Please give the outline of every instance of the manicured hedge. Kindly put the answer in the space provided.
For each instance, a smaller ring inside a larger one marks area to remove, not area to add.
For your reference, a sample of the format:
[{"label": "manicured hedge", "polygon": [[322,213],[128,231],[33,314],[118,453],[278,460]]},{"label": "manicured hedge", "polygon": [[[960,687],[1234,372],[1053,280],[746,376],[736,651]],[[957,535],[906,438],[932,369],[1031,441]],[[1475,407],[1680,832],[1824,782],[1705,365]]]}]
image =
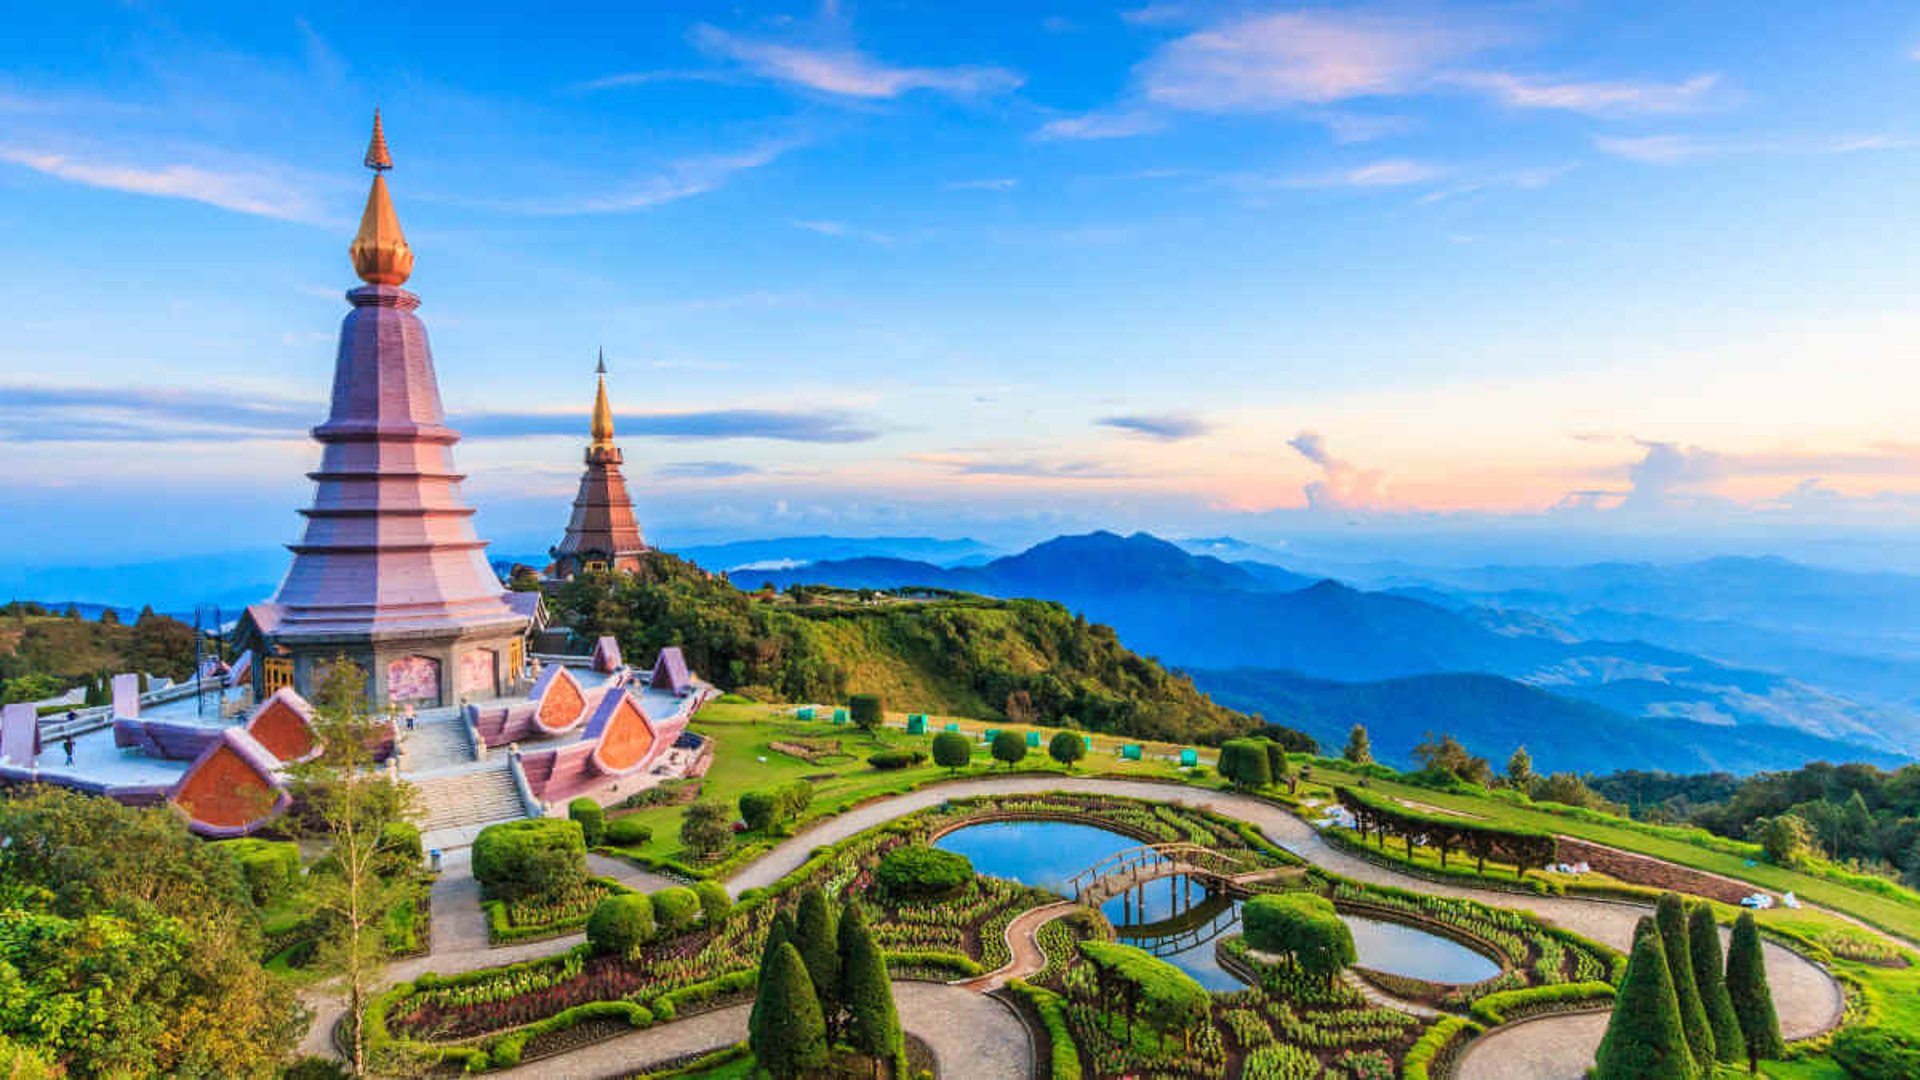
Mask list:
[{"label": "manicured hedge", "polygon": [[706,926],[715,927],[724,919],[733,906],[734,901],[722,884],[712,881],[700,881],[691,886],[699,901],[702,919]]},{"label": "manicured hedge", "polygon": [[886,771],[900,770],[924,763],[927,759],[927,753],[917,750],[883,750],[870,755],[867,760],[870,765],[879,770]]},{"label": "manicured hedge", "polygon": [[603,838],[605,843],[618,847],[641,846],[651,841],[653,834],[652,829],[642,821],[633,816],[613,818],[606,823]]},{"label": "manicured hedge", "polygon": [[541,895],[561,890],[587,877],[585,834],[577,821],[548,818],[536,818],[491,824],[481,831],[472,846],[472,872],[489,898],[512,898]]},{"label": "manicured hedge", "polygon": [[1602,982],[1552,984],[1489,994],[1475,1002],[1471,1010],[1474,1019],[1489,1027],[1528,1016],[1611,1002],[1616,990],[1611,984]]},{"label": "manicured hedge", "polygon": [[753,969],[743,969],[676,989],[656,997],[650,1004],[655,1016],[663,1022],[677,1018],[691,1010],[696,1011],[713,1001],[728,995],[751,990],[756,985],[758,973]]},{"label": "manicured hedge", "polygon": [[1080,1058],[1065,1017],[1065,1002],[1061,995],[1016,978],[1008,982],[1007,989],[1027,1001],[1039,1016],[1048,1034],[1051,1053],[1043,1080],[1080,1080],[1082,1074]]},{"label": "manicured hedge", "polygon": [[812,784],[804,779],[798,779],[775,787],[751,790],[742,794],[737,801],[741,816],[749,829],[766,834],[774,834],[799,817],[810,804],[812,796]]},{"label": "manicured hedge", "polygon": [[518,1029],[496,1040],[482,1056],[488,1063],[477,1070],[470,1061],[467,1071],[474,1072],[493,1067],[508,1068],[519,1064],[527,1042],[538,1036],[564,1030],[585,1022],[602,1019],[621,1019],[636,1029],[650,1026],[655,1020],[653,1013],[644,1006],[629,1001],[615,1000],[590,1002],[563,1010],[549,1017]]},{"label": "manicured hedge", "polygon": [[605,831],[606,814],[603,807],[593,799],[583,796],[571,800],[568,805],[568,818],[581,824],[585,842],[588,847],[598,846],[602,841]]},{"label": "manicured hedge", "polygon": [[1449,1052],[1456,1039],[1463,1039],[1477,1034],[1484,1029],[1477,1022],[1456,1016],[1447,1016],[1440,1019],[1419,1038],[1408,1051],[1403,1061],[1401,1074],[1402,1080],[1430,1080],[1437,1072],[1435,1066],[1438,1059]]},{"label": "manicured hedge", "polygon": [[253,901],[257,906],[266,907],[287,896],[298,882],[300,871],[299,849],[295,843],[244,838],[225,841],[222,847],[233,859],[247,885]]},{"label": "manicured hedge", "polygon": [[883,718],[883,710],[882,699],[876,694],[855,694],[850,696],[848,703],[849,712],[852,722],[860,728],[869,730],[879,727]]},{"label": "manicured hedge", "polygon": [[586,924],[587,939],[595,952],[605,954],[625,954],[653,938],[657,931],[654,905],[648,897],[637,893],[611,895],[601,900],[592,910]]},{"label": "manicured hedge", "polygon": [[1830,1044],[1831,1056],[1850,1076],[1864,1080],[1907,1080],[1920,1075],[1920,1034],[1882,1026],[1845,1027],[1834,1035]]},{"label": "manicured hedge", "polygon": [[676,934],[692,927],[698,919],[701,909],[699,897],[692,889],[684,886],[670,886],[659,890],[651,895],[653,912],[663,933]]},{"label": "manicured hedge", "polygon": [[920,897],[946,895],[960,888],[973,879],[974,871],[970,861],[964,855],[921,844],[906,844],[886,853],[874,870],[874,880],[888,895],[896,897]]},{"label": "manicured hedge", "polygon": [[1356,958],[1350,930],[1327,898],[1311,892],[1290,892],[1279,894],[1259,894],[1248,899],[1242,907],[1245,940],[1253,948],[1286,956],[1308,974],[1330,979]]},{"label": "manicured hedge", "polygon": [[1458,849],[1475,858],[1482,870],[1487,857],[1512,864],[1524,875],[1526,871],[1551,865],[1557,858],[1557,838],[1550,833],[1489,825],[1454,816],[1420,811],[1357,789],[1342,787],[1335,789],[1339,802],[1352,814],[1363,837],[1369,832],[1383,838],[1388,835],[1404,839],[1410,852],[1416,839],[1438,849],[1443,868],[1449,853]]}]

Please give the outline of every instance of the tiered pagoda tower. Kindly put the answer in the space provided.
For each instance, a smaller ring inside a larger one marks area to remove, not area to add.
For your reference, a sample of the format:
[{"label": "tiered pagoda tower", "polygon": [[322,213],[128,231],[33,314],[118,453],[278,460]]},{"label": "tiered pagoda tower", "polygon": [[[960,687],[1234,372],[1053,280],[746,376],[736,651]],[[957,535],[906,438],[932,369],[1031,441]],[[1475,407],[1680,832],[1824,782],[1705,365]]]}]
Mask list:
[{"label": "tiered pagoda tower", "polygon": [[551,577],[564,581],[582,572],[605,571],[632,572],[639,569],[641,557],[649,550],[636,519],[628,489],[621,470],[624,455],[614,443],[614,424],[606,388],[604,354],[597,363],[597,388],[591,423],[591,441],[585,453],[586,466],[563,540],[549,552],[554,559]]},{"label": "tiered pagoda tower", "polygon": [[497,695],[519,679],[530,622],[537,613],[538,593],[508,593],[490,567],[461,494],[451,452],[460,435],[446,424],[425,327],[414,313],[420,298],[403,288],[414,264],[383,178],[392,163],[377,112],[365,164],[375,171],[359,231],[349,250],[355,270],[365,284],[346,293],[352,307],[341,328],[329,417],[311,433],[322,448],[314,498],[287,574],[273,600],[247,609],[241,637],[260,652],[256,691],[264,696],[285,684],[312,698],[327,663],[342,654],[368,671],[374,705],[415,704],[424,707]]}]

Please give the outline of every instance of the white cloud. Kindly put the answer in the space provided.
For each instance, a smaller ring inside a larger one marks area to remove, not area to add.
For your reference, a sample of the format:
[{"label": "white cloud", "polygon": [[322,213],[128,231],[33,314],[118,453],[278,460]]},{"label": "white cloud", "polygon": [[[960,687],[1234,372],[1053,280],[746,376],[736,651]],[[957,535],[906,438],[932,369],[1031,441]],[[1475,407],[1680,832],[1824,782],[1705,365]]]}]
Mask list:
[{"label": "white cloud", "polygon": [[267,172],[228,168],[214,169],[185,164],[144,165],[81,159],[67,154],[22,147],[0,147],[0,160],[30,169],[42,174],[96,188],[199,202],[240,213],[303,222],[321,221],[321,213],[311,197],[281,177]]},{"label": "white cloud", "polygon": [[1755,154],[1805,155],[1851,153],[1907,149],[1916,145],[1916,140],[1886,135],[1835,137],[1723,137],[1674,134],[1661,134],[1637,137],[1597,137],[1594,141],[1596,148],[1610,155],[1647,164],[1669,165],[1710,158]]},{"label": "white cloud", "polygon": [[990,178],[947,182],[942,187],[947,190],[978,190],[1004,192],[1014,190],[1020,182],[1014,178]]},{"label": "white cloud", "polygon": [[1024,80],[1018,73],[994,66],[914,67],[889,65],[850,48],[814,48],[745,39],[705,24],[694,29],[692,39],[703,50],[739,63],[758,76],[834,95],[868,99],[893,99],[914,90],[927,90],[964,97],[1003,92],[1018,88]]},{"label": "white cloud", "polygon": [[1386,476],[1383,471],[1362,469],[1332,454],[1323,436],[1315,431],[1302,431],[1287,443],[1303,457],[1321,470],[1321,478],[1305,485],[1304,492],[1311,510],[1345,510],[1377,507],[1385,500]]},{"label": "white cloud", "polygon": [[1166,125],[1164,120],[1150,113],[1134,110],[1095,112],[1049,121],[1035,133],[1035,138],[1043,141],[1062,140],[1097,140],[1127,138],[1161,131]]},{"label": "white cloud", "polygon": [[736,152],[685,158],[672,163],[660,173],[634,181],[608,194],[588,196],[562,201],[527,204],[507,208],[529,213],[554,215],[616,212],[647,209],[703,194],[719,188],[736,175],[766,166],[800,144],[797,140],[770,142]]},{"label": "white cloud", "polygon": [[816,219],[812,220],[796,220],[791,223],[795,227],[829,237],[855,239],[862,240],[881,245],[888,245],[894,242],[894,238],[887,234],[854,226],[840,221]]},{"label": "white cloud", "polygon": [[1678,83],[1615,81],[1560,82],[1499,72],[1463,72],[1445,76],[1446,83],[1483,91],[1509,107],[1528,109],[1558,109],[1600,116],[1687,113],[1705,108],[1722,82],[1717,74],[1702,74]]},{"label": "white cloud", "polygon": [[1208,112],[1255,111],[1411,92],[1419,88],[1438,65],[1465,57],[1496,42],[1487,31],[1417,18],[1330,11],[1297,11],[1244,17],[1195,32],[1165,46],[1139,68],[1144,94],[1154,102],[1179,109]]}]

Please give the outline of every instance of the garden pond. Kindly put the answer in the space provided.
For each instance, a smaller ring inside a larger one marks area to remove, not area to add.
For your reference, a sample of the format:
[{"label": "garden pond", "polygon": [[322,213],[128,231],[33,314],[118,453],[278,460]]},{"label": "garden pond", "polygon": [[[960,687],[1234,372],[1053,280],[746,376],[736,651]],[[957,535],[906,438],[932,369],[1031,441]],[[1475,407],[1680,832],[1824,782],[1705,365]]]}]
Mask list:
[{"label": "garden pond", "polygon": [[[1102,911],[1123,941],[1169,961],[1215,992],[1243,989],[1243,983],[1220,966],[1215,955],[1215,941],[1238,930],[1240,903],[1222,895],[1208,896],[1201,884],[1183,876],[1150,881],[1104,904]],[[995,821],[961,827],[940,838],[935,846],[967,856],[978,872],[1072,896],[1071,878],[1120,851],[1140,846],[1138,839],[1094,826],[1060,821]],[[1446,938],[1394,922],[1342,915],[1352,931],[1359,966],[1439,983],[1474,983],[1500,973],[1493,960]]]}]

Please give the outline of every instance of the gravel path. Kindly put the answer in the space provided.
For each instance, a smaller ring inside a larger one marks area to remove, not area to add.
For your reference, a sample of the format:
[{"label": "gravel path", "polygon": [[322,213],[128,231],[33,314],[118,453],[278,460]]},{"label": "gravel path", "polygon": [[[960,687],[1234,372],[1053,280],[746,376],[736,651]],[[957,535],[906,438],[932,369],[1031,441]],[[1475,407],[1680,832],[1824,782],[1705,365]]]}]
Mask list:
[{"label": "gravel path", "polygon": [[1047,964],[1047,957],[1037,941],[1037,933],[1042,926],[1073,911],[1078,906],[1068,900],[1028,910],[1018,915],[1008,924],[1005,935],[1012,959],[1003,967],[957,985],[971,991],[985,993],[1004,987],[1011,979],[1028,977],[1044,970]]},{"label": "gravel path", "polygon": [[[933,1052],[940,1076],[970,1080],[1026,1080],[1031,1071],[1031,1051],[1025,1029],[1009,1009],[998,1001],[958,987],[924,982],[898,981],[892,985],[903,1028],[925,1041]],[[570,1080],[620,1076],[669,1059],[718,1049],[745,1040],[751,1005],[741,1004],[610,1039],[507,1071],[501,1075],[566,1078]]]}]

